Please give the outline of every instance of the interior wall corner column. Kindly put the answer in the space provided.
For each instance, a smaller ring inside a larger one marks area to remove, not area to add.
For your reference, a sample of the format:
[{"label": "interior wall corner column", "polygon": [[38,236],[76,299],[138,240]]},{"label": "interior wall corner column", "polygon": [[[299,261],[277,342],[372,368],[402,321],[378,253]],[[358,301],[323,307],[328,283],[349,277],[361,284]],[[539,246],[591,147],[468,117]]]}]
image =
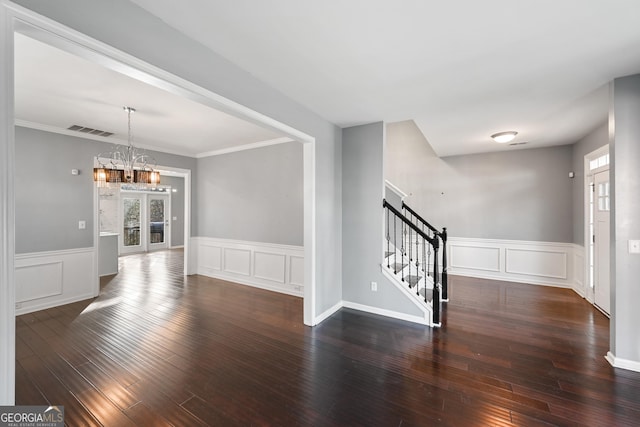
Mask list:
[{"label": "interior wall corner column", "polygon": [[640,222],[637,217],[640,210],[640,116],[640,74],[615,79],[611,85],[609,132],[610,136],[612,213],[611,218],[611,298],[610,351],[606,358],[615,366],[640,372],[640,336],[637,332],[637,327],[640,323],[640,311],[637,306],[640,301],[640,287],[637,282],[640,275],[640,254],[630,252],[629,240],[640,240]]}]

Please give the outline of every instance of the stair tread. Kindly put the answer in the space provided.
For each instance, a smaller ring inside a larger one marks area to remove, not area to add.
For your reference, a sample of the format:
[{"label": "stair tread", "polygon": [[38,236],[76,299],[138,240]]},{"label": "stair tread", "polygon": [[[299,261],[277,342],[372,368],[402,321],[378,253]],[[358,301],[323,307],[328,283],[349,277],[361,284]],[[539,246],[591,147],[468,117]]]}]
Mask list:
[{"label": "stair tread", "polygon": [[400,271],[405,268],[408,264],[400,263],[395,263],[391,264],[391,269],[392,269],[397,272],[398,271]]},{"label": "stair tread", "polygon": [[429,289],[421,288],[419,291],[420,294],[423,298],[425,295],[425,291],[427,296],[426,298],[428,302],[432,301],[433,297],[433,289]]},{"label": "stair tread", "polygon": [[410,287],[412,287],[416,285],[422,278],[422,276],[408,275],[404,277],[404,280],[409,283]]}]

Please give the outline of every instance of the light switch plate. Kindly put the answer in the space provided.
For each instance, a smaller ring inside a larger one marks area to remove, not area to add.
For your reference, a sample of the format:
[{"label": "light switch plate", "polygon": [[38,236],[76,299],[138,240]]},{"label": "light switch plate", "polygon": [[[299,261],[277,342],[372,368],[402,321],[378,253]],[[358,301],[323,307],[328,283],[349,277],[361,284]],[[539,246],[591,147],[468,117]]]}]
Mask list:
[{"label": "light switch plate", "polygon": [[86,221],[82,220],[81,220],[79,221],[78,222],[78,229],[82,230],[86,229]]},{"label": "light switch plate", "polygon": [[628,243],[628,250],[630,254],[640,254],[640,240],[629,240]]}]

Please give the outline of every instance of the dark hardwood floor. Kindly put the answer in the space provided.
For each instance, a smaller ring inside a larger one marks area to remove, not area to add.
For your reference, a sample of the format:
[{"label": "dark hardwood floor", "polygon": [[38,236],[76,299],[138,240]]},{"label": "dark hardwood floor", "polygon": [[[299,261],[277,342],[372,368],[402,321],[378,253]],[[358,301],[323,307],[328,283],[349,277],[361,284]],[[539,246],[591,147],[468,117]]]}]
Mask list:
[{"label": "dark hardwood floor", "polygon": [[570,290],[452,277],[450,301],[444,310],[443,328],[433,329],[344,309],[313,329],[302,325],[302,299],[198,276],[182,277],[182,251],[165,251],[121,258],[121,274],[103,279],[101,296],[96,299],[17,317],[17,404],[64,404],[67,425],[144,426],[194,426],[209,425],[272,426],[429,426],[433,425],[486,426],[572,425],[603,426],[640,425],[640,374],[612,368],[603,358],[608,349],[608,319]]}]

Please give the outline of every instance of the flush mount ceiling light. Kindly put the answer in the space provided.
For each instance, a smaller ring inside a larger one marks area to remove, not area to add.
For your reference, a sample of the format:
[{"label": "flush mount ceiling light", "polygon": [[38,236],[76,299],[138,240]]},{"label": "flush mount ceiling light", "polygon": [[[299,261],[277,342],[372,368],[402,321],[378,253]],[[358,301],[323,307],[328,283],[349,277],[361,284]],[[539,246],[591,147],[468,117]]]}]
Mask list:
[{"label": "flush mount ceiling light", "polygon": [[128,142],[127,146],[117,146],[115,151],[99,154],[97,160],[99,164],[94,170],[94,180],[101,186],[107,183],[125,184],[149,184],[154,185],[158,184],[160,180],[160,173],[154,169],[157,163],[154,158],[143,151],[138,150],[133,144],[133,137],[131,127],[131,114],[136,112],[134,108],[125,106],[123,109],[127,113],[128,121]]},{"label": "flush mount ceiling light", "polygon": [[513,131],[504,131],[506,132],[501,132],[491,135],[491,138],[495,140],[496,142],[501,143],[507,143],[513,140],[518,133],[519,132]]}]

